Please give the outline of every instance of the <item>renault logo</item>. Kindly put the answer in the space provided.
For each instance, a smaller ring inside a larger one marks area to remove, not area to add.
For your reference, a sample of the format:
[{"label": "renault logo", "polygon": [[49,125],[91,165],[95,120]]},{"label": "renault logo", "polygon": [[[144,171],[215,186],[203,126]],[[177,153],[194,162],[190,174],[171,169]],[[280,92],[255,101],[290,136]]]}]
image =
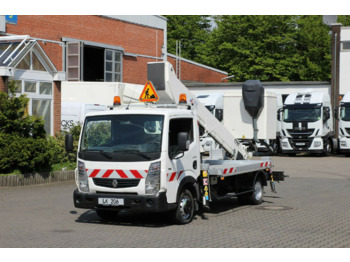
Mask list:
[{"label": "renault logo", "polygon": [[112,184],[113,188],[117,188],[118,182],[115,178],[112,182]]}]

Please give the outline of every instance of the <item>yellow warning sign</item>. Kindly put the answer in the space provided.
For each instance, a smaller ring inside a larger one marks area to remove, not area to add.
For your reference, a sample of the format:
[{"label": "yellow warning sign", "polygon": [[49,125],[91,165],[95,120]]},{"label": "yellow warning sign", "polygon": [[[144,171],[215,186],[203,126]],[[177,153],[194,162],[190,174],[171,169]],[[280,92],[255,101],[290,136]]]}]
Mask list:
[{"label": "yellow warning sign", "polygon": [[159,98],[155,90],[151,81],[147,81],[143,90],[140,96],[139,101],[142,102],[155,102],[159,100]]}]

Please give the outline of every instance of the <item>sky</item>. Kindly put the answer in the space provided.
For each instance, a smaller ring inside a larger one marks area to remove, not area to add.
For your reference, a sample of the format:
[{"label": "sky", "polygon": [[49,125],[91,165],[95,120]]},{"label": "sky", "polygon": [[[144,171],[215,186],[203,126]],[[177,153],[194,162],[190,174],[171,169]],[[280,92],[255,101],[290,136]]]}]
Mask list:
[{"label": "sky", "polygon": [[344,5],[344,1],[336,0],[331,1],[327,0],[295,0],[291,1],[271,0],[247,0],[243,1],[225,0],[218,0],[214,1],[204,0],[199,1],[195,0],[190,1],[188,0],[166,1],[162,0],[128,0],[130,1],[114,0],[84,1],[82,0],[62,0],[57,2],[53,5],[51,1],[37,0],[26,1],[22,0],[18,0],[15,5],[2,5],[0,14],[5,15],[35,14],[40,15],[67,14],[83,15],[94,14],[115,15],[119,14],[132,15],[197,15],[241,15],[264,14],[271,15],[275,14],[292,15],[302,15],[306,14],[323,15],[332,15],[336,14],[341,15],[350,14],[350,5]]}]

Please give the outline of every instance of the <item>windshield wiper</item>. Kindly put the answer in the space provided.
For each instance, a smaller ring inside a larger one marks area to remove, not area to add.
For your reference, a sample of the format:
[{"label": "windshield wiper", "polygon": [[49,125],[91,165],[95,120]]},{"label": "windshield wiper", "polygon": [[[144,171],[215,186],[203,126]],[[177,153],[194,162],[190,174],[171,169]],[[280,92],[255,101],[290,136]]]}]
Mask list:
[{"label": "windshield wiper", "polygon": [[137,150],[117,150],[112,152],[117,153],[126,153],[135,154],[139,156],[141,156],[148,160],[152,159],[151,158],[151,157]]},{"label": "windshield wiper", "polygon": [[85,149],[87,150],[83,150],[83,152],[98,152],[102,154],[100,155],[102,155],[109,159],[112,159],[112,156],[111,156],[104,151],[105,150],[99,150],[95,149],[93,150]]}]

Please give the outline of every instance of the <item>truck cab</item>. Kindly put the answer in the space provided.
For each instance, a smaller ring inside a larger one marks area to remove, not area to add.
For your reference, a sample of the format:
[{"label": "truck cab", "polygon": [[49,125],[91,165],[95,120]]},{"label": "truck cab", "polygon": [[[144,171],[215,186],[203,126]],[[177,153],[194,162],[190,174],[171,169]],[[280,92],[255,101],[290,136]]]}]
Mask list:
[{"label": "truck cab", "polygon": [[[82,130],[78,153],[78,169],[76,173],[76,181],[78,189],[74,193],[74,202],[76,207],[87,208],[97,208],[97,213],[102,217],[107,217],[117,213],[119,209],[133,209],[149,211],[164,211],[173,209],[183,186],[187,187],[192,193],[193,197],[198,199],[198,189],[194,184],[200,172],[199,130],[195,113],[191,110],[167,108],[139,109],[137,107],[97,113],[87,115]],[[186,212],[193,212],[193,206]],[[110,206],[117,207],[111,211]]]},{"label": "truck cab", "polygon": [[348,92],[342,97],[339,113],[339,152],[342,153],[347,154],[345,155],[350,156],[350,92]]},{"label": "truck cab", "polygon": [[333,137],[334,137],[333,124],[333,117],[331,113],[331,107],[329,95],[323,92],[317,92],[305,91],[288,95],[285,101],[282,114],[280,147],[282,153],[287,153],[291,155],[302,152],[317,153],[322,153],[328,155],[332,153],[335,145]]}]

